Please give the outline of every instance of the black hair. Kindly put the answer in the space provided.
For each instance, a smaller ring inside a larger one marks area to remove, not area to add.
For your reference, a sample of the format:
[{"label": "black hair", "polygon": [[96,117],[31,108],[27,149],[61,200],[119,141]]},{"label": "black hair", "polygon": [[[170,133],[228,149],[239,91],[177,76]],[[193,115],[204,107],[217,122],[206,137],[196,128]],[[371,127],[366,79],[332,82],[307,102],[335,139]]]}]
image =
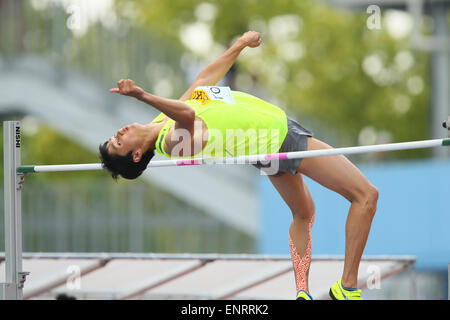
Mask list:
[{"label": "black hair", "polygon": [[107,150],[108,140],[104,143],[99,145],[100,158],[103,168],[107,170],[111,174],[113,179],[118,180],[119,175],[126,179],[135,179],[141,175],[154,155],[154,150],[150,150],[143,154],[141,160],[137,163],[133,161],[132,152],[131,150],[127,155],[123,156],[119,155],[110,155]]}]

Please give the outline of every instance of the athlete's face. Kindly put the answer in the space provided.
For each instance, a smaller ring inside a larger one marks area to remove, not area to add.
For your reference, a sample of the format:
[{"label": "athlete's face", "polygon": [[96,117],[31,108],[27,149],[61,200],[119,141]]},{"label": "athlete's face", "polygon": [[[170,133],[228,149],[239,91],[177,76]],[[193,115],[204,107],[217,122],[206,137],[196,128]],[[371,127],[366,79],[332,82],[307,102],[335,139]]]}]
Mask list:
[{"label": "athlete's face", "polygon": [[116,134],[110,138],[107,147],[108,153],[111,155],[119,155],[124,156],[131,151],[133,151],[140,146],[140,141],[138,133],[139,126],[142,126],[137,123],[133,123],[118,130]]}]

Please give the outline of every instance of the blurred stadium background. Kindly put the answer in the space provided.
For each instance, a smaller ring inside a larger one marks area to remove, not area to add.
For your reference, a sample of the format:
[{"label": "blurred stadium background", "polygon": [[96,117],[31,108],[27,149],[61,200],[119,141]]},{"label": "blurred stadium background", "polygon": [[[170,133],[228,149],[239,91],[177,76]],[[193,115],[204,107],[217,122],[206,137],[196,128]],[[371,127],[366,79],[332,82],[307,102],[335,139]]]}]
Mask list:
[{"label": "blurred stadium background", "polygon": [[[179,98],[203,66],[219,55],[237,36],[250,29],[260,31],[263,38],[262,48],[244,51],[222,83],[237,90],[250,92],[280,106],[323,140],[336,147],[440,138],[448,134],[440,125],[450,114],[450,2],[445,0],[357,0],[211,1],[183,0],[162,1],[98,0],[0,0],[0,118],[4,120],[21,119],[23,129],[22,164],[54,164],[98,162],[96,148],[120,127],[134,121],[147,122],[157,115],[155,109],[107,92],[121,78],[131,78],[148,91],[166,97]],[[53,173],[27,176],[23,194],[23,248],[24,252],[240,253],[289,254],[287,236],[290,213],[266,178],[253,168],[240,166],[232,168],[166,168],[147,172],[136,182],[121,181],[117,184],[104,172]],[[417,257],[417,297],[421,299],[447,299],[450,256],[449,216],[450,174],[449,150],[441,148],[360,155],[350,157],[380,190],[380,202],[365,253],[369,255],[413,255]],[[308,179],[318,210],[313,236],[313,254],[344,254],[344,227],[348,204],[342,199]],[[381,289],[364,291],[367,298],[405,298],[409,289],[406,273],[383,282]],[[0,247],[4,248],[4,225],[0,218]]]}]

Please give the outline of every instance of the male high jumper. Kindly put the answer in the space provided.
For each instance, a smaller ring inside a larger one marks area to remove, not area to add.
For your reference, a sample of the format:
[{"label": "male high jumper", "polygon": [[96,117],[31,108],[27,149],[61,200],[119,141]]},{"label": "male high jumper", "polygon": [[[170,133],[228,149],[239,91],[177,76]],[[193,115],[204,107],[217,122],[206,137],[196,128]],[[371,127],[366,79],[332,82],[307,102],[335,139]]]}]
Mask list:
[{"label": "male high jumper", "polygon": [[[205,156],[223,157],[255,154],[310,150],[331,149],[329,145],[313,137],[313,133],[285,114],[282,109],[249,94],[231,90],[227,87],[216,87],[217,82],[224,77],[245,47],[255,48],[261,44],[260,33],[253,31],[248,31],[220,56],[201,71],[189,89],[177,100],[160,97],[146,92],[129,79],[119,81],[116,88],[110,89],[111,92],[133,97],[159,110],[161,114],[148,124],[133,123],[118,130],[116,134],[98,147],[102,164],[116,180],[119,176],[128,179],[135,179],[145,170],[155,151],[167,157],[196,157]],[[330,289],[331,298],[339,300],[361,300],[361,290],[357,289],[358,270],[377,205],[378,191],[352,163],[343,155],[283,160],[274,160],[267,164],[259,163],[253,165],[264,171],[292,212],[293,218],[289,231],[289,242],[297,289],[297,300],[312,300],[308,286],[308,277],[311,258],[311,231],[315,216],[315,205],[303,178],[303,174],[344,197],[351,203],[345,227],[345,262],[342,276]],[[245,136],[228,134],[234,132],[244,132]]]}]

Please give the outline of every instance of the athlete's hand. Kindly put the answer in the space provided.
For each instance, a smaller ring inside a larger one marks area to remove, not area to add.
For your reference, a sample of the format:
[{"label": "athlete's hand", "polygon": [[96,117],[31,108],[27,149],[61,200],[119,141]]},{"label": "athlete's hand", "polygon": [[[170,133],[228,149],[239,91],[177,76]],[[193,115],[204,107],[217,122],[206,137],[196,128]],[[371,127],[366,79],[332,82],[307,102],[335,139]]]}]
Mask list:
[{"label": "athlete's hand", "polygon": [[137,98],[139,98],[144,93],[143,89],[135,85],[134,81],[130,79],[121,79],[121,80],[117,82],[117,88],[113,88],[109,90],[110,92],[115,93],[119,93],[123,95],[130,96]]},{"label": "athlete's hand", "polygon": [[250,47],[253,48],[258,47],[261,43],[262,41],[260,33],[255,31],[249,31],[245,33],[240,37],[241,42],[242,41],[243,41],[245,45]]}]

